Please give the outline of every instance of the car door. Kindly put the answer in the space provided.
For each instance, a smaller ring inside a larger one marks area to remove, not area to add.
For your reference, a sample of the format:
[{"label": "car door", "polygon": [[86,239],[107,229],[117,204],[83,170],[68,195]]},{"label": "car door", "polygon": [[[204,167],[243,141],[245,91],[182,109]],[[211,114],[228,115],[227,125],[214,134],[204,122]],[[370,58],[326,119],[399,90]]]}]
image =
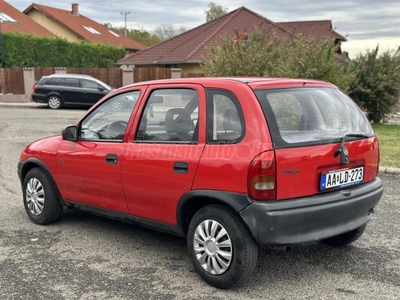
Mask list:
[{"label": "car door", "polygon": [[142,110],[136,121],[135,127],[136,131],[132,133],[132,140],[129,144],[125,153],[122,169],[122,183],[130,213],[137,216],[172,225],[176,225],[176,210],[178,202],[183,195],[191,190],[199,161],[205,144],[204,137],[205,133],[200,129],[205,127],[205,93],[202,87],[195,85],[179,85],[166,88],[162,86],[154,86],[147,92]]},{"label": "car door", "polygon": [[64,104],[75,105],[82,101],[83,96],[82,89],[80,86],[80,83],[78,78],[62,78],[58,83],[58,91],[63,100]]},{"label": "car door", "polygon": [[[58,152],[57,167],[58,178],[66,200],[94,207],[121,212],[127,212],[127,206],[121,184],[121,174],[122,158],[126,148],[125,136],[135,114],[136,104],[141,91],[136,90],[122,93],[110,98],[88,114],[78,125],[78,141],[62,141]],[[123,104],[119,112],[113,109],[112,104],[117,99]]]},{"label": "car door", "polygon": [[97,83],[91,80],[85,79],[80,79],[83,92],[85,95],[85,100],[86,100],[84,104],[91,105],[95,104],[96,103],[106,95],[109,91],[104,88]]}]

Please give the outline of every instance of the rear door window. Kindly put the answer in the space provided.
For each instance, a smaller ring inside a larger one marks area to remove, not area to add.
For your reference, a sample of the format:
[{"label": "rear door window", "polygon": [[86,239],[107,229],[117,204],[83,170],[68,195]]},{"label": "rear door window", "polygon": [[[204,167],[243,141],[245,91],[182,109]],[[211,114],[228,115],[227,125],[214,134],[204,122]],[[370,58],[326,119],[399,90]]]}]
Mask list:
[{"label": "rear door window", "polygon": [[290,88],[292,89],[260,90],[255,92],[260,102],[267,120],[276,148],[302,146],[316,144],[335,142],[347,133],[355,133],[370,136],[374,135],[371,127],[365,116],[352,100],[339,90],[334,88]]},{"label": "rear door window", "polygon": [[80,87],[80,84],[79,79],[75,78],[64,78],[60,80],[58,84],[59,86],[74,87]]}]

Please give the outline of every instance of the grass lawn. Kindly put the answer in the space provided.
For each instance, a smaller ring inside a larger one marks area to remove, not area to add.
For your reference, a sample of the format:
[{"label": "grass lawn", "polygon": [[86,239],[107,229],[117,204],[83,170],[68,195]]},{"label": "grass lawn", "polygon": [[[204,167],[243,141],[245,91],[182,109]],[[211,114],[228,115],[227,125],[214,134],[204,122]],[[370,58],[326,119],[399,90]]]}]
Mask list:
[{"label": "grass lawn", "polygon": [[380,148],[380,155],[381,159],[380,161],[380,165],[386,167],[395,167],[400,168],[400,125],[375,124],[374,123],[373,128],[377,136],[378,136]]}]

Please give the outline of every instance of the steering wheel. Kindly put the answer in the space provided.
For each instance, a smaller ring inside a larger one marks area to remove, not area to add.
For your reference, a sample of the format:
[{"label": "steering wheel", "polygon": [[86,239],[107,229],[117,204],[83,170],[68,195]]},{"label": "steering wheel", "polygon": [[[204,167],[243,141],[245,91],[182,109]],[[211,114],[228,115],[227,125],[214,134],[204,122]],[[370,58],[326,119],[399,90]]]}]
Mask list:
[{"label": "steering wheel", "polygon": [[126,130],[127,124],[127,122],[125,121],[117,120],[119,121],[115,121],[109,124],[103,135],[103,138],[108,139],[115,139],[122,140]]}]

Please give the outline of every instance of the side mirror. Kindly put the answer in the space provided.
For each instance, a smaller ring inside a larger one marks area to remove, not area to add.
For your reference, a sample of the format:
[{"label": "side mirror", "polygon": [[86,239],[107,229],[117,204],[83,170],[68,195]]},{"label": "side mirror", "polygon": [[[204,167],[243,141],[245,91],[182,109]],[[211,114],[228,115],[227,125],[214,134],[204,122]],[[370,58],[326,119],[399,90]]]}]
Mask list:
[{"label": "side mirror", "polygon": [[78,130],[76,126],[67,126],[62,132],[62,136],[64,140],[73,141],[77,141],[78,135]]}]

